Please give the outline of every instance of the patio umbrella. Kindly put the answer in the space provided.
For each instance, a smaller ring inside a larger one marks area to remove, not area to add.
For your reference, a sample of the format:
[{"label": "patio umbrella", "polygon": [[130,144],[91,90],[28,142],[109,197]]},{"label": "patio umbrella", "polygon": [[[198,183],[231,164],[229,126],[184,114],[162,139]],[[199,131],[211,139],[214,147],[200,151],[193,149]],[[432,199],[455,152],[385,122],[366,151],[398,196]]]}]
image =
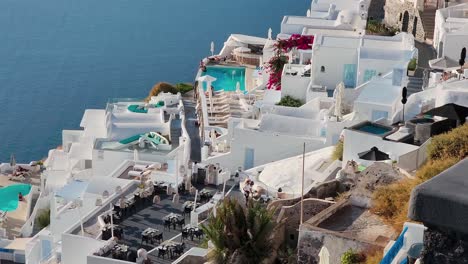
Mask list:
[{"label": "patio umbrella", "polygon": [[216,141],[216,134],[214,129],[213,128],[210,132],[210,136],[212,144],[212,146],[214,146]]},{"label": "patio umbrella", "polygon": [[240,82],[237,82],[236,85],[236,93],[240,94],[241,92],[241,87]]},{"label": "patio umbrella", "polygon": [[272,37],[272,30],[270,27],[268,30],[268,39],[270,39],[271,41]]},{"label": "patio umbrella", "polygon": [[336,93],[335,104],[335,110],[334,114],[337,118],[339,120],[342,116],[342,106],[344,94],[344,83],[342,82],[340,82],[337,87]]},{"label": "patio umbrella", "polygon": [[374,161],[378,161],[389,160],[390,158],[388,154],[379,150],[378,148],[374,146],[370,150],[359,153],[358,154],[359,158],[365,160]]},{"label": "patio umbrella", "polygon": [[309,9],[308,8],[306,16],[309,17],[311,16],[311,10]]},{"label": "patio umbrella", "polygon": [[435,108],[434,108],[424,113],[424,115],[439,116],[449,118],[447,119],[457,120],[457,123],[462,124],[464,124],[467,116],[468,116],[468,108],[463,106],[452,103],[451,103]]},{"label": "patio umbrella", "polygon": [[213,57],[215,48],[214,46],[214,42],[212,40],[210,47],[211,54]]},{"label": "patio umbrella", "polygon": [[11,154],[10,159],[10,166],[15,169],[16,167],[16,162],[15,155],[13,154]]}]

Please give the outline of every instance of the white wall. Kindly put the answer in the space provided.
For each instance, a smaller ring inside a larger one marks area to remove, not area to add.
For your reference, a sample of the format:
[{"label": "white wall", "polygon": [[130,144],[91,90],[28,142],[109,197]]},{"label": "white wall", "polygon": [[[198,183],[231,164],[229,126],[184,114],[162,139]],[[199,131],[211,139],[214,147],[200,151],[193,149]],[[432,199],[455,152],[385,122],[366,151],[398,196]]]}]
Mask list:
[{"label": "white wall", "polygon": [[110,258],[106,258],[97,256],[88,256],[87,258],[87,262],[83,262],[81,263],[92,264],[126,264],[130,263],[130,262],[114,259]]},{"label": "white wall", "polygon": [[[327,88],[331,90],[335,88],[337,84],[343,80],[344,64],[358,64],[358,59],[357,49],[336,48],[330,47],[319,47],[319,49],[314,51],[314,55],[312,61],[312,79],[314,84],[327,86]],[[321,72],[321,66],[325,66],[325,72]]]},{"label": "white wall", "polygon": [[389,141],[383,140],[383,138],[366,133],[362,132],[354,131],[347,129],[344,132],[344,140],[343,163],[343,168],[348,160],[359,160],[358,153],[370,150],[372,147],[376,146],[380,150],[387,153],[393,159],[407,153],[418,149],[418,147],[410,144]]},{"label": "white wall", "polygon": [[86,237],[79,236],[70,234],[62,234],[62,259],[63,263],[70,264],[83,264],[87,263],[87,256],[92,254],[96,250],[104,245],[106,241],[102,241]]},{"label": "white wall", "polygon": [[445,40],[443,46],[443,56],[450,58],[458,62],[462,48],[467,48],[468,50],[468,34],[466,35],[446,34],[445,36]]},{"label": "white wall", "polygon": [[[311,81],[311,77],[301,77],[300,72],[295,76],[287,74],[284,74],[284,70],[283,73],[281,83],[281,97],[290,96],[296,99],[298,99],[305,103],[307,99],[307,89]],[[288,66],[286,65],[284,69],[285,71]]]},{"label": "white wall", "polygon": [[229,154],[222,155],[214,157],[210,157],[206,162],[215,163],[220,163],[222,167],[228,168],[231,172],[235,172],[239,166],[244,168],[245,151],[248,147],[254,149],[254,167],[300,154],[303,150],[303,143],[306,142],[306,151],[308,152],[322,148],[326,146],[324,138],[312,138],[298,137],[281,134],[276,134],[269,132],[264,132],[248,129],[236,128],[233,132],[233,138],[231,142],[231,150]]},{"label": "white wall", "polygon": [[[119,151],[105,150],[101,150],[93,149],[93,157],[92,164],[93,174],[97,176],[107,176],[125,160],[134,160],[134,153],[130,151]],[[139,152],[139,156],[140,160],[149,161],[162,162],[166,162],[168,158],[166,154],[162,153],[152,152],[154,153],[147,153]]]}]

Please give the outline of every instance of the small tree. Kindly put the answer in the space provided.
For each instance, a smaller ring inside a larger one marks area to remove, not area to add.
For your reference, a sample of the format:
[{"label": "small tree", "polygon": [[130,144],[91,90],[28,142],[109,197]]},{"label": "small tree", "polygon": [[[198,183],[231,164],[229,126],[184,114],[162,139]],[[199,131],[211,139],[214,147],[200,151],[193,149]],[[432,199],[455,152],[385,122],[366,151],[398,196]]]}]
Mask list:
[{"label": "small tree", "polygon": [[146,101],[149,102],[152,96],[156,96],[160,93],[162,92],[176,94],[178,93],[178,89],[169,83],[161,82],[153,86],[153,87],[149,93],[148,97],[144,100]]},{"label": "small tree", "polygon": [[338,160],[342,161],[343,159],[344,142],[341,140],[340,140],[335,147],[334,152],[333,150],[332,156],[333,160]]},{"label": "small tree", "polygon": [[462,48],[459,61],[459,64],[461,68],[462,69],[465,63],[466,55],[466,48]]},{"label": "small tree", "polygon": [[290,96],[285,96],[276,104],[282,106],[295,107],[299,107],[303,105],[303,104],[300,99],[296,99]]},{"label": "small tree", "polygon": [[361,254],[357,252],[350,248],[350,249],[345,252],[341,257],[341,264],[358,264],[363,262],[364,260],[365,262],[365,257]]},{"label": "small tree", "polygon": [[50,224],[50,209],[43,209],[39,214],[36,219],[38,225],[40,229],[42,229],[46,227]]},{"label": "small tree", "polygon": [[209,216],[208,223],[201,226],[207,237],[214,245],[214,249],[208,255],[209,260],[215,263],[231,263],[235,260],[237,264],[241,261],[245,263],[259,263],[269,257],[272,252],[272,237],[274,233],[275,223],[273,220],[273,211],[261,206],[258,202],[251,201],[245,209],[236,199],[226,199],[216,208],[216,217],[213,213]]}]

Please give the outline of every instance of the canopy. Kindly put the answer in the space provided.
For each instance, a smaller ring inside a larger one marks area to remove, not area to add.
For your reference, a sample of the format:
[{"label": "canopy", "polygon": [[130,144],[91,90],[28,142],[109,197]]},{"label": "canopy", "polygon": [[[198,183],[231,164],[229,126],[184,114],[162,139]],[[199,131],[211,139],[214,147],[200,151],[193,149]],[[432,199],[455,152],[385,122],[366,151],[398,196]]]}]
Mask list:
[{"label": "canopy", "polygon": [[237,47],[239,48],[235,48],[234,51],[234,52],[247,53],[251,52],[251,49],[246,47]]},{"label": "canopy", "polygon": [[60,197],[68,201],[72,201],[78,198],[82,198],[83,194],[87,188],[89,183],[90,182],[78,180],[73,180],[73,181],[67,184],[56,192],[55,195],[56,197]]},{"label": "canopy", "polygon": [[209,75],[206,75],[199,77],[197,80],[201,82],[213,82],[217,80],[217,79]]},{"label": "canopy", "polygon": [[378,161],[389,160],[390,158],[388,154],[379,150],[378,148],[374,146],[369,151],[365,151],[360,153],[358,153],[359,158],[365,160],[374,161]]},{"label": "canopy", "polygon": [[449,119],[456,120],[460,122],[460,124],[464,124],[466,119],[468,116],[468,108],[463,106],[458,105],[453,103],[451,103],[435,108],[434,108],[424,113],[424,115],[438,116],[445,117]]}]

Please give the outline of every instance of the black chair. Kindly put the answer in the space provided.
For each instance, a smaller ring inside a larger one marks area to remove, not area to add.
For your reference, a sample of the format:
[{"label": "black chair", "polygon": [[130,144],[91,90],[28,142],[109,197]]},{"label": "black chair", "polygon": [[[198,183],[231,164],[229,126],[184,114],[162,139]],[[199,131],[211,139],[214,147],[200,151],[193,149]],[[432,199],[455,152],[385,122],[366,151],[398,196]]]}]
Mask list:
[{"label": "black chair", "polygon": [[167,250],[165,249],[159,248],[158,251],[158,257],[162,257],[164,260],[166,253],[167,255]]},{"label": "black chair", "polygon": [[130,262],[135,263],[137,258],[137,255],[135,251],[131,251],[127,252],[126,260]]},{"label": "black chair", "polygon": [[159,242],[157,243],[161,243],[163,240],[163,234],[161,231],[161,233],[154,236],[153,239],[153,240]]},{"label": "black chair", "polygon": [[204,233],[202,229],[199,229],[195,231],[194,234],[199,240],[204,236]]},{"label": "black chair", "polygon": [[176,229],[177,223],[178,225],[177,219],[173,219],[171,223],[174,230],[176,230]]},{"label": "black chair", "polygon": [[142,244],[145,242],[147,243],[145,244],[151,243],[151,240],[149,236],[147,235],[142,235],[141,245]]},{"label": "black chair", "polygon": [[177,225],[181,228],[182,231],[182,229],[185,224],[185,219],[181,219],[177,221]]},{"label": "black chair", "polygon": [[164,221],[164,229],[166,229],[166,228],[170,230],[171,228],[171,221],[167,219],[165,220]]},{"label": "black chair", "polygon": [[180,245],[176,245],[173,251],[173,254],[179,256],[181,256],[184,251],[184,248],[182,244]]},{"label": "black chair", "polygon": [[182,231],[182,240],[187,239],[188,239],[189,235],[189,231],[185,229],[183,230]]}]

